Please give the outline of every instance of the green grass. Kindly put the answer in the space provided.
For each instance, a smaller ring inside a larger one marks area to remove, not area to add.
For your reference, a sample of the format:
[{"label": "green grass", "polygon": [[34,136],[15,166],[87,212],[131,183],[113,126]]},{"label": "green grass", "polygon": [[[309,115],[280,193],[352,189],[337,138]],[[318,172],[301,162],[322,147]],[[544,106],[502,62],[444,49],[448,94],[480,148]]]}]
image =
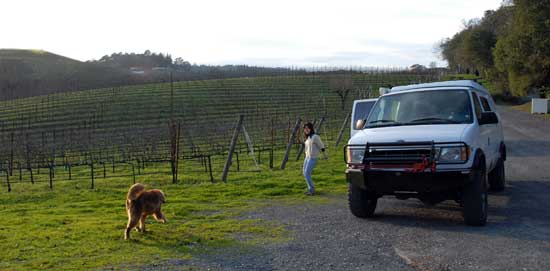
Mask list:
[{"label": "green grass", "polygon": [[[73,269],[91,269],[109,267],[125,269],[128,265],[160,262],[167,259],[184,259],[214,249],[238,245],[247,247],[265,243],[282,242],[293,236],[277,223],[245,218],[243,214],[271,204],[299,204],[304,201],[321,203],[327,201],[323,195],[344,193],[347,187],[344,179],[341,149],[330,149],[331,160],[320,160],[313,176],[320,196],[308,197],[303,195],[306,186],[301,175],[301,161],[291,161],[286,170],[271,170],[262,165],[262,173],[230,173],[228,183],[171,184],[171,175],[165,174],[138,176],[137,181],[164,190],[168,201],[163,207],[168,223],[160,224],[149,218],[147,228],[150,232],[145,234],[132,232],[132,241],[123,241],[123,233],[127,219],[124,207],[125,193],[132,182],[131,178],[116,179],[112,178],[98,179],[94,190],[89,189],[89,180],[56,182],[52,192],[44,181],[32,185],[27,182],[14,181],[12,192],[0,191],[0,215],[3,219],[0,225],[0,270]],[[75,176],[86,174],[83,170],[75,170]]]}]

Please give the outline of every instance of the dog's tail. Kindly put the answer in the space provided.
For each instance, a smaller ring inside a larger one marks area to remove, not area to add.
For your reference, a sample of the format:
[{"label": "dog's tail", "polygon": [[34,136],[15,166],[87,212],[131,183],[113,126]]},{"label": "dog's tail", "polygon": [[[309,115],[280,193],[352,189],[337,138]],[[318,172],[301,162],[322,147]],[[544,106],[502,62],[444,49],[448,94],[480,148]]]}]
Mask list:
[{"label": "dog's tail", "polygon": [[165,200],[165,196],[163,192],[159,190],[161,197],[162,204],[163,203],[167,202]]},{"label": "dog's tail", "polygon": [[143,191],[144,191],[145,187],[143,184],[137,183],[130,187],[127,194],[126,203],[127,207],[128,207],[131,201],[136,200]]}]

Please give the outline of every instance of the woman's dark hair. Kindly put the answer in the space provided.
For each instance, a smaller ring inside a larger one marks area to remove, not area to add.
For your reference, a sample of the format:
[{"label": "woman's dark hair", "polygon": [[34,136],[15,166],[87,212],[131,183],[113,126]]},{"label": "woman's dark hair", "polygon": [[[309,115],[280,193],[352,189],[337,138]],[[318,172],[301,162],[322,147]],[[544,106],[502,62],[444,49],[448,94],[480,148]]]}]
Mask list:
[{"label": "woman's dark hair", "polygon": [[306,127],[310,129],[310,131],[309,135],[305,135],[307,138],[307,136],[311,137],[314,133],[315,135],[314,127],[312,123],[310,122],[306,123],[303,126],[303,128],[307,128]]}]

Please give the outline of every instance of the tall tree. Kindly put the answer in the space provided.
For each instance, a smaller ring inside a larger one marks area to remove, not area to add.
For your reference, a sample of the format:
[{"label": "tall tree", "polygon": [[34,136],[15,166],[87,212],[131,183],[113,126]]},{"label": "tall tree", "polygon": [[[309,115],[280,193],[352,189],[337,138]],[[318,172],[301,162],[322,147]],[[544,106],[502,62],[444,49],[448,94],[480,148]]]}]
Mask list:
[{"label": "tall tree", "polygon": [[514,0],[514,9],[513,24],[509,33],[498,41],[494,51],[495,65],[498,71],[507,75],[509,87],[515,95],[526,95],[532,88],[543,89],[548,89],[550,86],[550,0]]}]

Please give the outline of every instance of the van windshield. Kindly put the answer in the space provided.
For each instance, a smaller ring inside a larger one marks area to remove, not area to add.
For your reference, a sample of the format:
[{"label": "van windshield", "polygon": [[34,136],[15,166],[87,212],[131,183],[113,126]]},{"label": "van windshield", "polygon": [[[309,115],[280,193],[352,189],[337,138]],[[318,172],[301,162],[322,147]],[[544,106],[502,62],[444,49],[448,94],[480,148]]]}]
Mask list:
[{"label": "van windshield", "polygon": [[467,90],[438,90],[436,91],[419,91],[390,95],[381,97],[372,110],[370,114],[365,128],[370,128],[386,126],[413,125],[434,124],[454,124],[473,123],[471,104]]}]

